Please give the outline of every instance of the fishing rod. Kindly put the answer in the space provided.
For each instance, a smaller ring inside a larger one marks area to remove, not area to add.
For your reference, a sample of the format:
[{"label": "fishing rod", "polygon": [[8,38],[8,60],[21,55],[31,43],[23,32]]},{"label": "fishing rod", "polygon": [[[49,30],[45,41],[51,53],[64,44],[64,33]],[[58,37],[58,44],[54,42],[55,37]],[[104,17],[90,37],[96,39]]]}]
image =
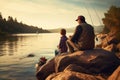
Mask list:
[{"label": "fishing rod", "polygon": [[92,9],[95,11],[95,12],[98,18],[100,25],[102,25],[101,19],[100,18],[95,8]]},{"label": "fishing rod", "polygon": [[85,4],[85,9],[86,9],[90,18],[92,25],[94,25],[93,22],[91,15],[89,11],[86,6]]},{"label": "fishing rod", "polygon": [[[85,6],[87,5],[84,5],[86,10],[87,10],[89,16],[92,24],[94,27],[94,24],[90,13],[87,7]],[[92,7],[95,12],[95,13],[98,18],[100,25],[102,25],[102,23],[101,23],[99,15],[98,15],[96,10]],[[96,37],[97,42],[98,40],[98,38]]]},{"label": "fishing rod", "polygon": [[[96,9],[91,6],[95,13],[99,21],[100,25],[102,25],[101,19],[100,18],[96,10]],[[86,7],[84,7],[87,11],[91,21],[92,25],[94,25],[91,15],[88,9],[85,4],[83,5]]]}]

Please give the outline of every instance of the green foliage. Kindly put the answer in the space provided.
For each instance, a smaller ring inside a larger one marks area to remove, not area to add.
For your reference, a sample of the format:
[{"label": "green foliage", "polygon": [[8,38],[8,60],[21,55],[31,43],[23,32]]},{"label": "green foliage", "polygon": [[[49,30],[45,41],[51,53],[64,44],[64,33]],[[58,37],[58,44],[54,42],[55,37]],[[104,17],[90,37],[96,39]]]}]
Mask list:
[{"label": "green foliage", "polygon": [[0,12],[0,34],[9,33],[9,34],[22,33],[37,33],[35,32],[43,33],[47,33],[50,31],[44,30],[41,28],[36,27],[27,25],[22,23],[23,22],[18,22],[16,18],[14,19],[10,16],[8,16],[8,20],[7,21],[4,17],[4,20],[1,14]]},{"label": "green foliage", "polygon": [[110,31],[114,31],[112,32],[117,31],[119,30],[120,32],[120,7],[112,6],[111,6],[109,10],[108,9],[107,13],[103,14],[105,15],[105,18],[102,19],[105,26],[107,28],[104,28],[104,29],[108,28],[107,29]]}]

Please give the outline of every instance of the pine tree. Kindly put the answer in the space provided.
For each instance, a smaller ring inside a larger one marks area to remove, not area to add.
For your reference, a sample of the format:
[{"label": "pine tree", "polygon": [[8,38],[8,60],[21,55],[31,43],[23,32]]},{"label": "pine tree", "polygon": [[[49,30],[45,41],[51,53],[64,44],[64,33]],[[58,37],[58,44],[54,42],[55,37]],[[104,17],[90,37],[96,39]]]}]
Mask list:
[{"label": "pine tree", "polygon": [[2,20],[3,19],[2,16],[1,11],[0,13],[0,19]]}]

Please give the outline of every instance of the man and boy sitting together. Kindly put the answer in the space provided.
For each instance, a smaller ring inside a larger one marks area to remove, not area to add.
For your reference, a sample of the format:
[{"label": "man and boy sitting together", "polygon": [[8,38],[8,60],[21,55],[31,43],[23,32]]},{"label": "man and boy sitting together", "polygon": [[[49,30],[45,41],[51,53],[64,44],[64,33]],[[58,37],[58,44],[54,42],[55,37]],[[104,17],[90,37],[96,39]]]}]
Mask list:
[{"label": "man and boy sitting together", "polygon": [[78,24],[75,30],[73,35],[68,38],[67,38],[66,34],[66,30],[65,29],[61,29],[60,33],[61,35],[60,41],[58,47],[59,50],[57,51],[56,49],[55,54],[56,55],[61,53],[65,53],[68,52],[72,53],[76,51],[83,50],[90,50],[94,48],[95,44],[94,37],[95,39],[94,28],[92,26],[85,21],[85,17],[81,15],[82,16],[77,16],[79,17],[75,20],[79,23]]}]

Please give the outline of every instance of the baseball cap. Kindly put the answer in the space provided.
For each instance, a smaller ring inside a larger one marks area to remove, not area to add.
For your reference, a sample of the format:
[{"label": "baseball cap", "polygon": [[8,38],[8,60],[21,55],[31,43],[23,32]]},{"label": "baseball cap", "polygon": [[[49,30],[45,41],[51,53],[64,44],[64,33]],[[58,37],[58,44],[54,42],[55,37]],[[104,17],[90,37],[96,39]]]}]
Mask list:
[{"label": "baseball cap", "polygon": [[80,20],[85,21],[85,17],[81,15],[77,17],[79,18],[76,19],[77,22],[80,18]]}]

